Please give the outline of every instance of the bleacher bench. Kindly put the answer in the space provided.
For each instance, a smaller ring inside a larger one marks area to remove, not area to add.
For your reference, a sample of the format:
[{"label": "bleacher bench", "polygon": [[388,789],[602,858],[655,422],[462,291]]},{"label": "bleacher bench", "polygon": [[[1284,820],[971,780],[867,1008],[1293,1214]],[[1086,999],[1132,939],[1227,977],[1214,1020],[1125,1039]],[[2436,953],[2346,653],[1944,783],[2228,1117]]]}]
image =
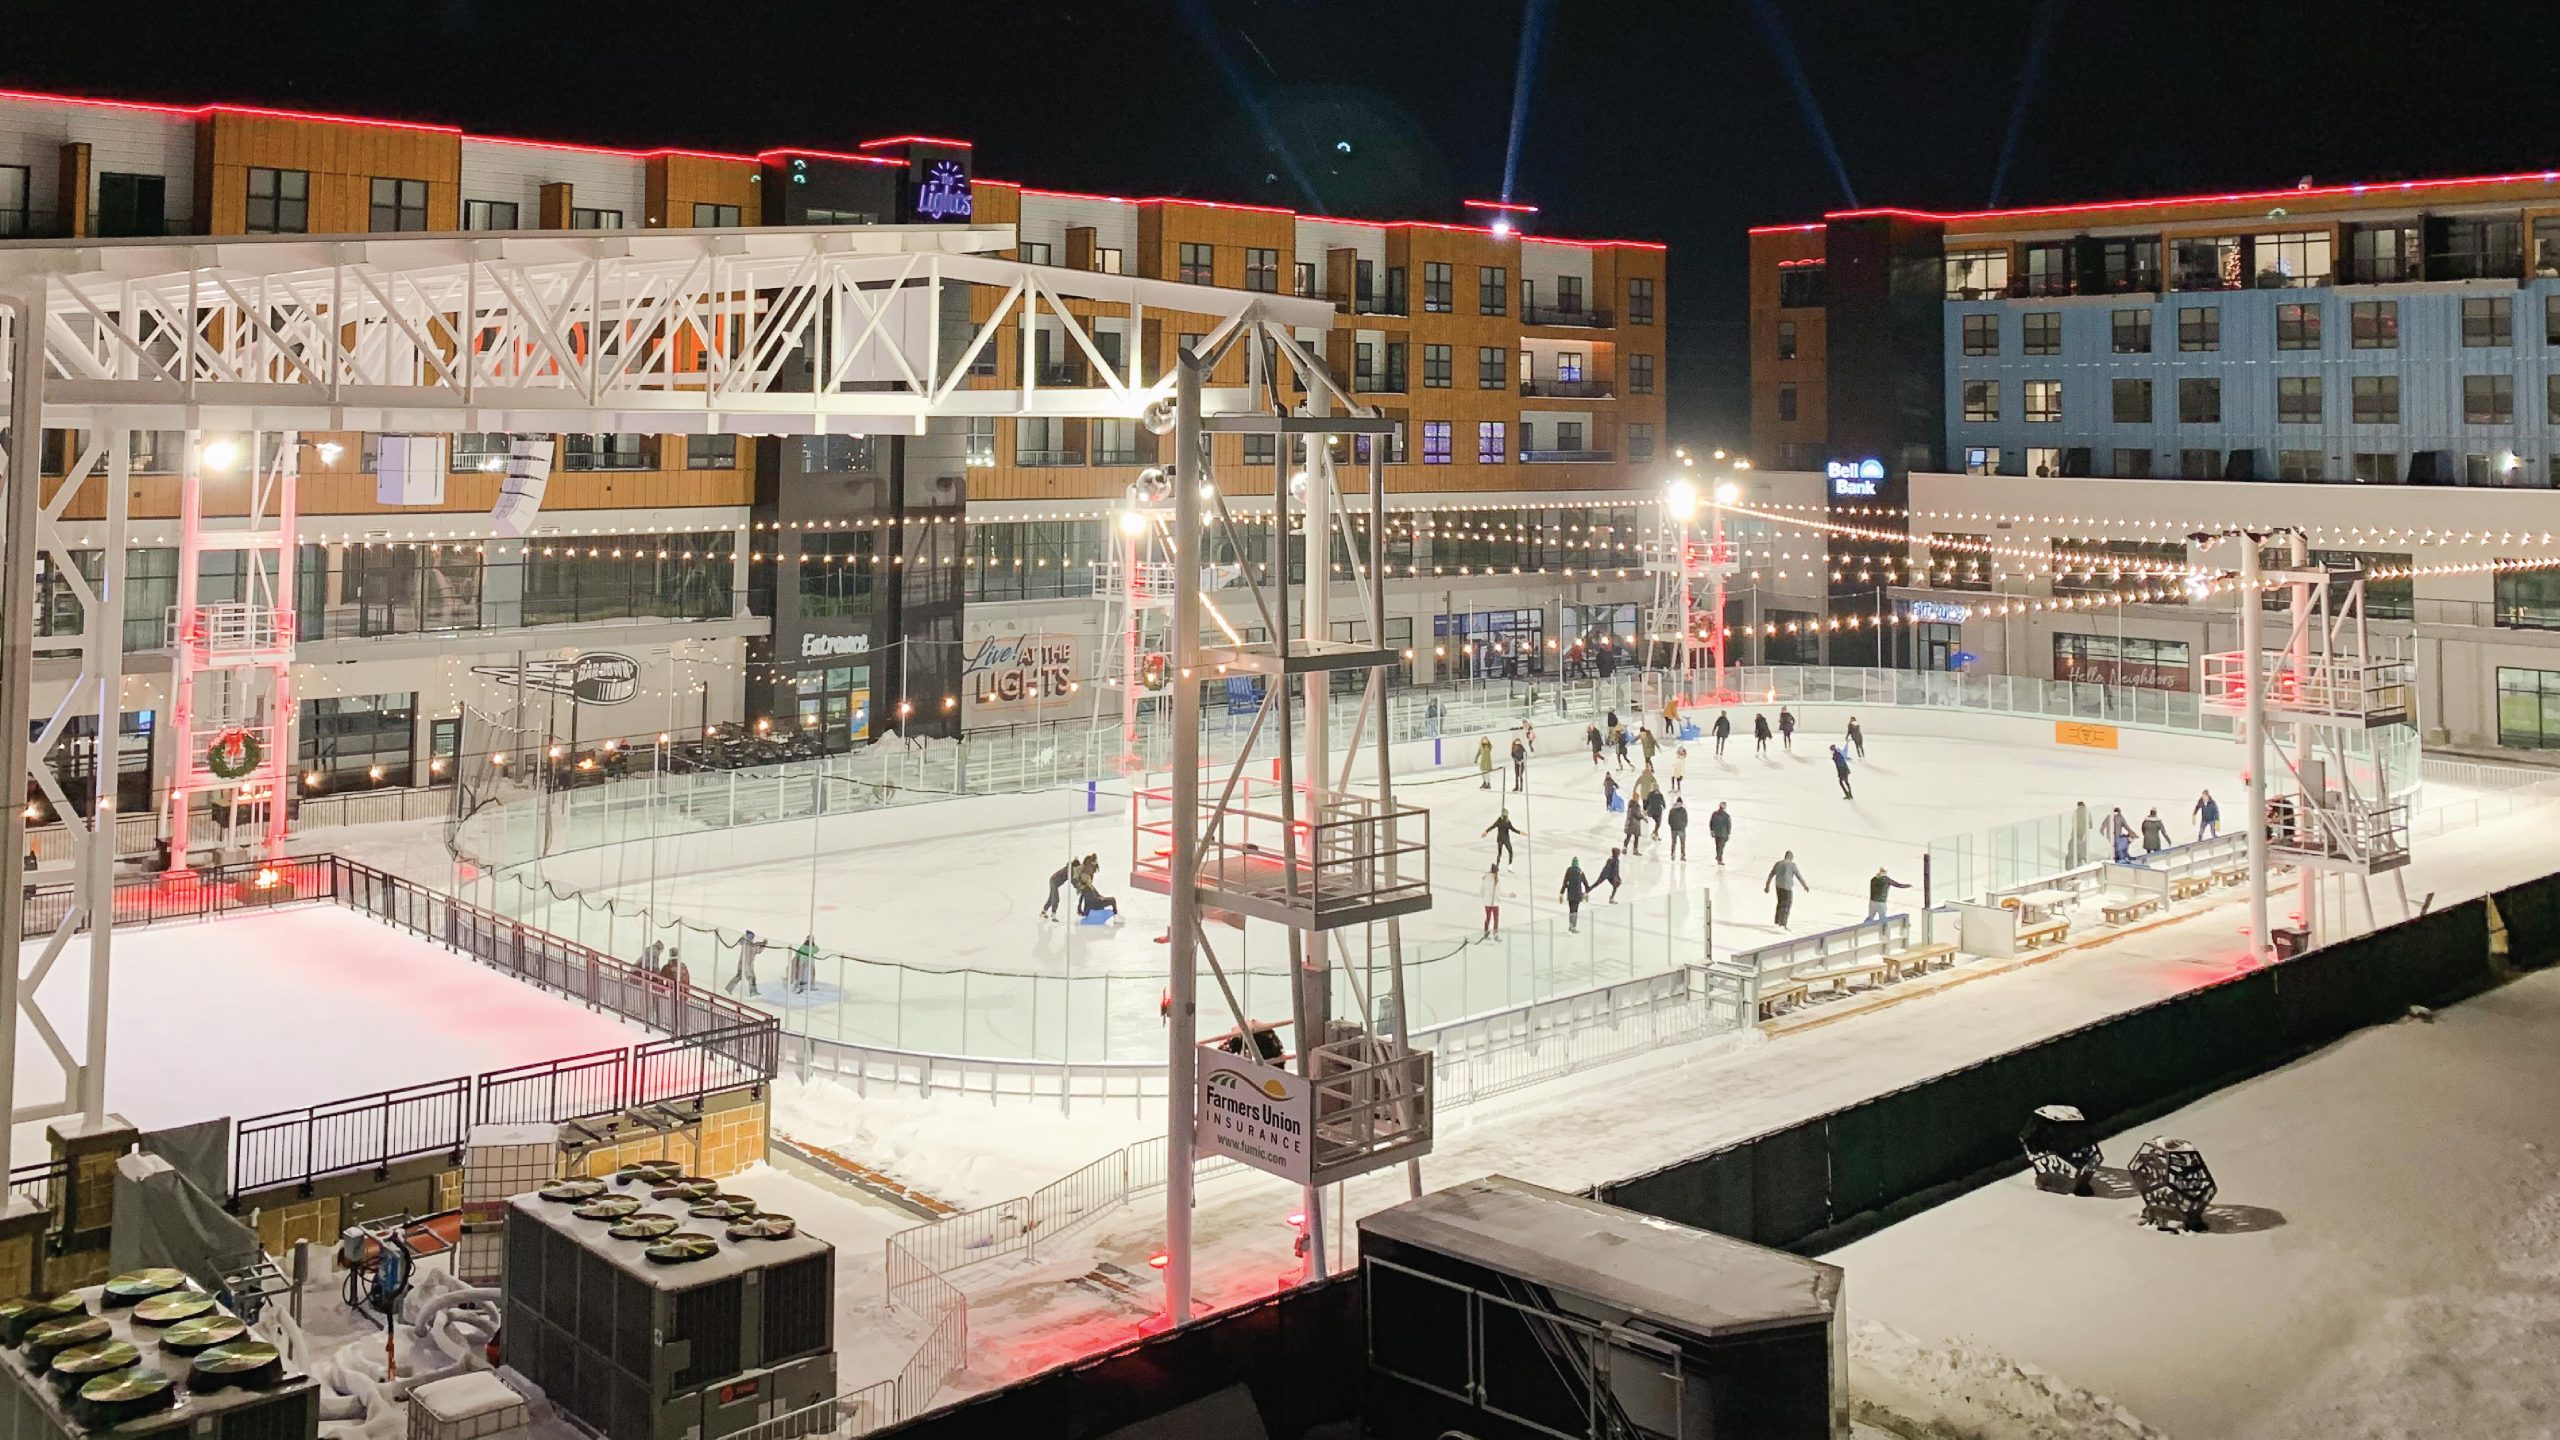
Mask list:
[{"label": "bleacher bench", "polygon": [[1888,980],[1897,980],[1908,974],[1917,974],[1941,964],[1951,964],[1957,953],[1957,946],[1949,941],[1921,945],[1890,953],[1884,957],[1885,975]]},{"label": "bleacher bench", "polygon": [[1796,978],[1808,985],[1827,985],[1829,992],[1836,995],[1848,993],[1850,981],[1863,977],[1869,979],[1871,984],[1883,982],[1887,968],[1886,962],[1880,958],[1876,960],[1853,963],[1815,972],[1800,973]]},{"label": "bleacher bench", "polygon": [[1761,993],[1757,1007],[1759,1020],[1765,1021],[1773,1019],[1781,1005],[1790,1006],[1804,1002],[1809,988],[1805,981],[1795,979]]},{"label": "bleacher bench", "polygon": [[2144,896],[2106,903],[2102,907],[2102,913],[2107,924],[2122,925],[2143,917],[2158,909],[2162,902],[2156,897]]},{"label": "bleacher bench", "polygon": [[2048,942],[2058,942],[2067,936],[2069,925],[2067,921],[2058,919],[2020,927],[2016,937],[2019,948],[2031,949]]},{"label": "bleacher bench", "polygon": [[2245,865],[2233,865],[2216,869],[2211,876],[2215,884],[2223,886],[2237,886],[2246,883],[2248,871]]},{"label": "bleacher bench", "polygon": [[2219,883],[2215,876],[2203,874],[2174,877],[2171,883],[2171,895],[2174,900],[2184,900],[2207,893]]}]

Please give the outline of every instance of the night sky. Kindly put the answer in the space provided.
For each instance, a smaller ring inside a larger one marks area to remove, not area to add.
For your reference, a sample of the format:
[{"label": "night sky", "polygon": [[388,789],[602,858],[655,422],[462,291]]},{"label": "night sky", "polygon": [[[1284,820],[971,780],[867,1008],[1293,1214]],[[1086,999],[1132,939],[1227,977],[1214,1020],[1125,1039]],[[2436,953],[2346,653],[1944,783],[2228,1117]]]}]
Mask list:
[{"label": "night sky", "polygon": [[[1457,201],[1501,192],[1527,2],[1367,0],[1021,0],[748,0],[680,5],[536,0],[226,0],[180,4],[10,0],[0,41],[0,84],[188,102],[223,99],[436,120],[495,135],[727,149],[837,145],[911,130],[976,140],[982,174],[1065,188],[1267,201],[1353,216],[1458,219]],[[1728,441],[1743,430],[1743,231],[1749,224],[1802,219],[1856,201],[1967,209],[2020,204],[2233,188],[2534,169],[2560,163],[2560,4],[2450,0],[2099,4],[2066,0],[1550,0],[1531,79],[1514,197],[1541,205],[1551,233],[1659,238],[1672,244],[1670,384],[1679,439]]]}]

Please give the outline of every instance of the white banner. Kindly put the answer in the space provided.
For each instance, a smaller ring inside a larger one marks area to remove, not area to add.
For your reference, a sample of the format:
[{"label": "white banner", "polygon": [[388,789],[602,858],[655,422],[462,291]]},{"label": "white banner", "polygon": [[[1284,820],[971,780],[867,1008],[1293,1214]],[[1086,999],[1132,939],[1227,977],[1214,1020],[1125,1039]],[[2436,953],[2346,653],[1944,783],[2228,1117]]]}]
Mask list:
[{"label": "white banner", "polygon": [[1291,1072],[1205,1047],[1200,1052],[1200,1086],[1196,1134],[1201,1153],[1224,1155],[1277,1176],[1305,1184],[1311,1173],[1312,1100],[1308,1080]]}]

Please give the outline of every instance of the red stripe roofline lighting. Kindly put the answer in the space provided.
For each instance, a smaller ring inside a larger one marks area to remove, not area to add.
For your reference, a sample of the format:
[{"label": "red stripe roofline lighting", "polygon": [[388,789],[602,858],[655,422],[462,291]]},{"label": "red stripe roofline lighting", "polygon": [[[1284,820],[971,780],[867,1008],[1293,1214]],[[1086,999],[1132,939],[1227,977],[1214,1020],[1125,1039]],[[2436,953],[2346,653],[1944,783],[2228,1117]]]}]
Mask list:
[{"label": "red stripe roofline lighting", "polygon": [[904,162],[885,157],[793,147],[779,147],[758,152],[757,159],[797,158],[820,159],[842,162],[871,164],[881,166],[903,166]]},{"label": "red stripe roofline lighting", "polygon": [[1468,199],[1461,202],[1463,208],[1530,214],[1538,213],[1539,207],[1531,204]]},{"label": "red stripe roofline lighting", "polygon": [[1497,231],[1487,226],[1472,226],[1423,221],[1386,221],[1327,215],[1312,215],[1283,208],[1180,197],[1131,197],[1030,186],[1022,183],[979,177],[975,183],[1016,189],[1025,195],[1128,205],[1164,205],[1193,206],[1286,215],[1311,223],[1347,225],[1375,229],[1422,229],[1590,249],[1619,248],[1666,251],[1666,243],[1634,240],[1582,240],[1543,236],[1527,237]]},{"label": "red stripe roofline lighting", "polygon": [[[2451,188],[2560,183],[2560,168],[2492,175],[2283,188],[1989,210],[1941,212],[1897,207],[1875,207],[1827,212],[1824,221],[1861,218],[1902,218],[1936,222],[1956,222],[2254,202],[2279,199],[2382,196]],[[1753,234],[1818,230],[1820,222],[1752,227]]]},{"label": "red stripe roofline lighting", "polygon": [[902,144],[920,144],[963,149],[974,149],[974,141],[919,135],[904,135],[862,142],[856,148],[864,150]]}]

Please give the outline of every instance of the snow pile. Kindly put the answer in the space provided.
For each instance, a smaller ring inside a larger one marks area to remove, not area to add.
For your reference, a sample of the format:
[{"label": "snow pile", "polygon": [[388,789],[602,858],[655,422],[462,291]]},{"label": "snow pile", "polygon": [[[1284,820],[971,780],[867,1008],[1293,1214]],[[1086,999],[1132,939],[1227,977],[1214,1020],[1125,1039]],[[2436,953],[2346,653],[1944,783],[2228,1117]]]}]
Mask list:
[{"label": "snow pile", "polygon": [[1871,1320],[1853,1325],[1850,1352],[1851,1415],[1863,1432],[1906,1440],[2165,1440],[2164,1433],[2140,1421],[2111,1399],[2072,1386],[2035,1367],[1965,1344],[1935,1345]]},{"label": "snow pile", "polygon": [[785,1075],[773,1085],[774,1127],[789,1138],[843,1155],[948,1204],[967,1209],[1018,1197],[1165,1128],[1161,1102],[1091,1102],[1064,1116],[1046,1104],[875,1093],[867,1099],[820,1073],[805,1084]]}]

